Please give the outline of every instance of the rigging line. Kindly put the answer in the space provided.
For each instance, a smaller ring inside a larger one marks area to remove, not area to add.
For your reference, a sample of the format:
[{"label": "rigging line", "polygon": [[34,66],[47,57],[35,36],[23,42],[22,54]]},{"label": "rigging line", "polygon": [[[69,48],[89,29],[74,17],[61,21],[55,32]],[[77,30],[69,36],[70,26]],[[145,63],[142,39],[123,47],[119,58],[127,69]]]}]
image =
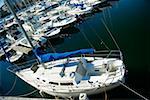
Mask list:
[{"label": "rigging line", "polygon": [[28,93],[20,95],[18,95],[16,96],[22,97],[23,96],[27,96],[32,94],[38,91],[39,90],[36,90],[32,91]]},{"label": "rigging line", "polygon": [[111,38],[115,44],[118,50],[120,50],[120,48],[116,41],[111,32],[107,26],[103,19],[101,19],[101,20],[105,27],[111,37]]},{"label": "rigging line", "polygon": [[104,8],[102,12],[103,18],[105,21],[106,22],[107,22],[105,13],[105,9]]},{"label": "rigging line", "polygon": [[112,29],[113,29],[112,18],[109,8],[111,7],[108,7],[107,10],[109,18],[109,21]]},{"label": "rigging line", "polygon": [[81,28],[80,30],[82,31],[80,31],[84,37],[88,42],[90,46],[94,49],[95,49],[91,42],[90,42],[84,32],[83,33]]},{"label": "rigging line", "polygon": [[49,39],[48,42],[50,44],[50,48],[51,47],[53,52],[56,53],[56,51],[52,44],[51,43]]},{"label": "rigging line", "polygon": [[137,92],[126,85],[124,84],[120,81],[119,82],[122,86],[126,88],[135,94],[139,96],[145,100],[149,100],[148,99]]},{"label": "rigging line", "polygon": [[105,87],[107,86],[104,86],[104,90],[105,96],[105,100],[108,100],[106,89]]},{"label": "rigging line", "polygon": [[110,49],[102,39],[98,34],[94,28],[92,28],[85,20],[85,24],[86,22],[87,24],[93,31],[101,42],[103,45],[104,43],[105,48],[109,50],[110,50]]},{"label": "rigging line", "polygon": [[106,57],[107,58],[111,55],[112,51],[110,49],[110,51]]},{"label": "rigging line", "polygon": [[17,78],[17,76],[15,76],[15,79],[11,88],[6,94],[5,92],[5,95],[9,95],[9,92],[10,94],[13,90],[16,84]]}]

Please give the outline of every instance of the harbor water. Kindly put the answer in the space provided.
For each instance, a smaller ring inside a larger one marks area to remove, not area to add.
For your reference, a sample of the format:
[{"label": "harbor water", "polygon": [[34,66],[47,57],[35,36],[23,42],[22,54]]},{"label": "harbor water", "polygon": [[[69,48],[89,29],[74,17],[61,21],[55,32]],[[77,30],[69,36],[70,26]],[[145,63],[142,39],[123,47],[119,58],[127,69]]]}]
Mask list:
[{"label": "harbor water", "polygon": [[[124,60],[126,67],[127,71],[126,75],[125,84],[135,90],[139,93],[148,98],[150,95],[149,84],[150,65],[149,60],[150,52],[149,54],[150,48],[150,39],[149,41],[150,35],[150,0],[120,0],[116,2],[112,2],[113,7],[108,7],[101,12],[96,13],[87,17],[86,20],[79,24],[75,25],[75,27],[71,28],[66,31],[67,35],[60,39],[56,39],[51,41],[54,48],[56,52],[61,52],[75,50],[83,48],[89,48],[93,47],[97,50],[101,50],[106,49],[101,43],[99,37],[101,37],[106,44],[110,49],[117,49],[108,32],[104,26],[102,20],[106,22],[107,25],[111,31],[117,42],[123,54]],[[7,69],[11,64],[5,61],[0,61],[0,95],[7,95],[16,96],[28,93],[35,90],[34,88],[7,70]],[[136,95],[122,86],[118,86],[120,87],[114,89],[107,92],[107,97],[110,99],[116,98],[137,99],[142,99]],[[104,93],[102,93],[94,96],[90,96],[90,98],[104,98]],[[30,97],[41,97],[39,93],[37,92],[28,96]],[[46,98],[51,98],[51,96],[44,94]],[[52,51],[50,47],[48,51]]]}]

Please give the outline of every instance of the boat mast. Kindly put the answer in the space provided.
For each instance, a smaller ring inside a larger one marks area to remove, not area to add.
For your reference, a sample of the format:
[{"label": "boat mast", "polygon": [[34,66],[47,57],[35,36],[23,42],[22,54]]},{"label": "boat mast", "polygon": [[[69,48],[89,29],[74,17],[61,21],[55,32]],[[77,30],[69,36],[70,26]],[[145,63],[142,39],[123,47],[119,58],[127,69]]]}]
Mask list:
[{"label": "boat mast", "polygon": [[[15,12],[9,1],[10,0],[5,0],[7,6],[11,12],[14,16],[14,17],[18,23],[19,26],[26,38],[31,46],[32,50],[36,49],[35,48],[30,40],[30,39],[25,30],[20,22],[20,21]],[[40,62],[37,56],[35,55],[37,57],[38,61],[39,62]]]}]

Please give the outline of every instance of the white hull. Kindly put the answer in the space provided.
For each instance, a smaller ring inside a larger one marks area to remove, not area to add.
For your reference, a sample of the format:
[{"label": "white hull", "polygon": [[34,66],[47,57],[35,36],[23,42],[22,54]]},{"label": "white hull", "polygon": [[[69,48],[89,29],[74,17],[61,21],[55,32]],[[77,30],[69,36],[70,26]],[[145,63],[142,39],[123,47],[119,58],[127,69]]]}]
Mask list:
[{"label": "white hull", "polygon": [[112,89],[120,85],[121,84],[117,83],[110,86],[106,87],[101,88],[103,87],[99,88],[95,88],[87,90],[83,90],[79,92],[71,92],[67,93],[69,92],[65,93],[61,92],[62,93],[59,92],[57,92],[45,90],[42,91],[50,95],[61,97],[65,97],[63,98],[68,97],[77,97],[81,94],[79,93],[86,93],[88,95],[93,95],[101,93]]},{"label": "white hull", "polygon": [[36,34],[32,35],[32,38],[38,41],[43,38],[46,37],[51,37],[60,33],[61,29],[62,28],[55,28],[45,33],[39,32],[37,33],[39,34]]},{"label": "white hull", "polygon": [[51,31],[44,34],[46,35],[44,36],[49,37],[59,34],[61,30],[61,28],[55,28]]},{"label": "white hull", "polygon": [[39,90],[53,96],[64,97],[62,98],[69,97],[77,97],[81,94],[79,93],[86,93],[88,95],[93,95],[107,91],[117,87],[120,85],[118,82],[114,84],[108,85],[110,86],[102,87],[96,87],[92,89],[85,90],[81,89],[81,91],[75,92],[73,92],[69,91],[65,93],[63,92],[57,92],[53,89],[48,89],[50,88],[44,89],[42,89],[38,87],[34,84],[29,83],[29,81],[23,78],[21,75],[17,74],[16,75],[26,82],[34,87]]},{"label": "white hull", "polygon": [[[71,82],[73,78],[68,78],[70,77],[66,76],[68,72],[75,70],[74,67],[70,67],[67,69],[66,70],[66,74],[63,79],[59,74],[61,68],[53,67],[57,65],[54,64],[61,64],[65,60],[67,59],[61,60],[60,60],[54,61],[47,63],[44,64],[47,66],[49,66],[48,69],[45,69],[40,65],[38,70],[34,73],[33,72],[31,69],[32,68],[29,68],[16,72],[16,75],[22,79],[26,82],[39,90],[51,95],[61,97],[75,97],[79,96],[80,93],[85,93],[88,95],[97,94],[106,90],[109,90],[118,86],[119,84],[118,80],[119,81],[123,80],[125,70],[124,69],[122,65],[115,73],[115,76],[113,72],[107,72],[99,76],[90,76],[90,79],[86,80],[82,80],[79,84],[65,85],[61,85],[60,86],[61,82]],[[112,58],[108,59],[98,58],[97,56],[96,60],[97,59],[93,64],[95,63],[96,65],[94,66],[97,66],[97,62],[101,63],[104,62],[116,60],[117,62],[118,60]],[[91,57],[86,57],[89,61],[94,58]],[[54,82],[58,82],[60,84],[58,85],[52,84]],[[77,57],[73,58],[72,59],[72,60],[76,60],[79,58]],[[55,73],[58,73],[56,76]],[[117,67],[119,65],[118,63]],[[52,68],[50,67],[53,66]],[[52,83],[48,83],[51,82],[52,82]],[[52,69],[52,73],[51,71]],[[91,82],[93,83],[90,83]]]},{"label": "white hull", "polygon": [[16,51],[16,54],[10,57],[9,56],[9,60],[8,59],[7,57],[6,60],[9,61],[10,59],[10,62],[14,62],[19,60],[23,55],[23,53],[22,52]]},{"label": "white hull", "polygon": [[92,9],[92,7],[86,7],[86,9],[82,10],[79,8],[72,9],[66,13],[73,15],[81,15],[91,13]]},{"label": "white hull", "polygon": [[65,19],[61,21],[56,22],[52,22],[52,27],[61,27],[71,24],[76,21],[76,18],[75,17],[71,17],[66,19]]}]

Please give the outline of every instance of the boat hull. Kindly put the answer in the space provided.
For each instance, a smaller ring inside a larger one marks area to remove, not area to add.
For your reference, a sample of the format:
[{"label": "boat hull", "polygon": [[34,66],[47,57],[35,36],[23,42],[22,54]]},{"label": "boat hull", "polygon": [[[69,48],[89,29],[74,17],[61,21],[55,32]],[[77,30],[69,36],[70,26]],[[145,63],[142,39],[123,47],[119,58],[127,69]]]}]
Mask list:
[{"label": "boat hull", "polygon": [[77,97],[81,94],[79,93],[86,93],[88,95],[93,95],[101,93],[112,89],[119,86],[121,84],[118,83],[116,83],[105,87],[93,88],[94,89],[85,90],[78,92],[65,92],[67,93],[60,92],[48,91],[44,90],[42,91],[50,95],[61,97],[65,98],[66,97]]},{"label": "boat hull", "polygon": [[[98,87],[87,89],[86,90],[80,89],[79,91],[75,91],[61,92],[54,91],[56,90],[52,88],[53,89],[45,88],[45,89],[37,87],[36,85],[31,83],[32,82],[29,83],[29,81],[24,79],[21,75],[17,74],[16,75],[29,84],[34,87],[40,91],[44,92],[50,95],[64,98],[73,97],[77,97],[81,94],[79,93],[86,93],[88,95],[93,95],[97,94],[110,90],[119,86],[121,84],[118,82],[111,84],[101,87],[100,86]],[[123,79],[122,79],[123,81],[125,80]]]},{"label": "boat hull", "polygon": [[[61,83],[63,83],[67,81],[68,83],[72,81],[67,79],[63,82],[61,79],[63,78],[57,79],[60,77],[57,73],[58,77],[54,76],[57,71],[60,72],[59,69],[63,67],[52,67],[54,68],[49,67],[52,65],[53,66],[57,66],[54,64],[60,64],[65,61],[63,60],[58,60],[53,62],[47,63],[45,64],[50,66],[47,68],[48,69],[43,69],[45,68],[41,66],[40,65],[38,71],[34,72],[29,68],[26,69],[21,71],[16,72],[16,75],[29,84],[34,87],[41,91],[51,95],[65,98],[70,97],[77,97],[81,94],[79,93],[86,93],[87,95],[91,95],[100,93],[114,88],[120,85],[119,82],[124,80],[124,71],[125,73],[124,65],[123,65],[116,70],[115,73],[111,72],[107,72],[109,71],[113,71],[109,69],[107,69],[109,70],[105,73],[99,76],[91,76],[90,79],[84,79],[79,83],[75,83],[78,81],[73,81],[73,84],[61,85]],[[122,62],[122,61],[115,59],[106,59],[100,58],[98,57],[97,59],[96,57],[93,63],[96,67],[96,63],[98,64],[102,63],[102,64],[107,61],[112,61],[116,60],[116,63],[113,63],[115,67],[116,66],[120,66]],[[65,67],[69,69],[67,70],[66,68],[66,76],[69,75],[70,78],[74,78],[73,77],[71,74],[67,74],[69,72],[67,71],[72,72],[72,70],[77,70],[72,68],[76,67],[72,65],[72,67]],[[75,63],[71,63],[76,65],[75,61],[76,62],[78,58],[79,57],[76,57],[71,59],[70,60]],[[54,80],[56,79],[58,80],[57,84],[52,81],[49,80],[52,79]],[[95,58],[90,57],[88,58],[87,56],[87,60],[89,61],[94,59]],[[101,69],[101,73],[103,73],[104,70]],[[41,77],[42,75],[46,75],[42,77]],[[54,74],[51,73],[55,72],[54,73]],[[115,70],[114,68],[113,70]],[[48,80],[46,80],[47,78]],[[77,73],[76,74],[77,76]],[[31,77],[32,76],[34,77]]]}]

